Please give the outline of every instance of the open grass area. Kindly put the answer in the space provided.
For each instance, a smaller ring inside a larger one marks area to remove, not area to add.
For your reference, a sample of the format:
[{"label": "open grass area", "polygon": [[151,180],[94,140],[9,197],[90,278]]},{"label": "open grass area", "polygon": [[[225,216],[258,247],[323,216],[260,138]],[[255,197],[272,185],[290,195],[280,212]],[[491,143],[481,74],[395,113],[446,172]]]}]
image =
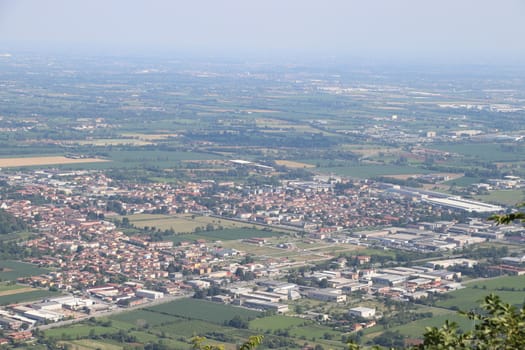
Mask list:
[{"label": "open grass area", "polygon": [[357,178],[371,178],[379,176],[396,175],[408,175],[429,173],[428,170],[407,166],[385,165],[364,165],[360,166],[356,165],[355,166],[335,167],[320,167],[315,169],[316,172],[327,174],[335,174],[341,176],[347,176]]},{"label": "open grass area", "polygon": [[291,168],[313,168],[316,166],[312,164],[299,162],[286,160],[275,160],[276,164],[284,166]]},{"label": "open grass area", "polygon": [[[340,347],[343,345],[340,340],[343,333],[333,330],[329,327],[316,324],[312,321],[294,317],[276,315],[262,318],[255,319],[250,322],[250,328],[259,334],[261,333],[272,332],[280,330],[286,330],[295,341],[300,344],[304,343],[305,341],[322,343],[322,345],[331,349]],[[326,340],[325,337],[328,337],[334,340]]]},{"label": "open grass area", "polygon": [[[158,343],[161,338],[163,343],[171,348],[189,348],[188,343],[191,337],[198,335],[202,336],[213,333],[222,334],[233,333],[240,340],[246,339],[254,333],[200,320],[191,320],[175,316],[162,314],[145,310],[136,310],[108,317],[111,323],[108,327],[90,325],[83,323],[45,331],[45,337],[66,340],[60,343],[76,346],[80,349],[89,349],[93,346],[96,348],[112,350],[121,347],[143,345],[147,343]],[[98,336],[104,336],[118,333],[120,330],[136,338],[136,343],[121,343],[111,339],[97,340],[88,339],[91,335]],[[212,339],[209,341],[215,344],[221,343]]]},{"label": "open grass area", "polygon": [[480,288],[486,287],[487,290],[494,291],[499,289],[506,288],[525,289],[525,276],[502,276],[504,277],[499,277],[477,281],[471,281],[466,283],[469,289],[477,285]]},{"label": "open grass area", "polygon": [[491,192],[487,195],[483,195],[477,196],[474,199],[489,203],[494,203],[512,206],[514,206],[525,201],[525,192],[518,190],[497,190],[493,191],[489,191]]},{"label": "open grass area", "polygon": [[345,245],[331,245],[317,249],[313,249],[310,251],[315,252],[331,254],[338,254],[344,252],[351,252],[355,251],[359,249],[357,245],[347,244],[343,244]]},{"label": "open grass area", "polygon": [[330,328],[325,326],[315,324],[311,324],[306,326],[294,328],[290,330],[290,334],[295,337],[300,338],[305,337],[307,340],[322,339],[327,333],[335,339],[341,338],[342,333],[340,332],[334,331]]},{"label": "open grass area", "polygon": [[121,350],[125,347],[122,345],[112,344],[105,342],[96,340],[86,339],[77,340],[71,341],[60,342],[60,344],[66,345],[68,349],[83,350]]},{"label": "open grass area", "polygon": [[192,215],[188,214],[178,215],[144,214],[135,214],[128,217],[131,223],[138,227],[142,228],[148,226],[163,230],[169,229],[173,229],[177,232],[186,233],[196,232],[194,231],[198,228],[204,229],[209,224],[220,226],[227,229],[232,228],[239,228],[247,226],[248,224],[226,219]]},{"label": "open grass area", "polygon": [[151,141],[160,140],[166,139],[172,137],[176,137],[179,135],[177,134],[154,134],[134,133],[121,133],[124,138],[136,139],[141,140]]},{"label": "open grass area", "polygon": [[461,144],[454,144],[434,145],[433,148],[448,152],[457,153],[465,156],[484,160],[485,161],[496,161],[500,162],[505,161],[516,161],[525,159],[525,146],[512,144],[513,152],[509,151],[510,148],[506,144],[492,143],[463,143]]},{"label": "open grass area", "polygon": [[183,299],[145,309],[146,310],[162,314],[182,317],[192,319],[202,320],[219,324],[223,324],[226,321],[230,321],[235,315],[245,319],[251,319],[260,315],[260,312],[232,306],[215,303],[196,299]]},{"label": "open grass area", "polygon": [[231,228],[233,229],[228,229],[208,231],[202,231],[198,233],[168,236],[167,235],[166,239],[171,240],[175,243],[186,241],[193,241],[199,239],[203,239],[207,241],[225,241],[242,239],[256,237],[271,237],[283,234],[283,233],[271,231],[266,231],[248,228],[237,228],[239,229]]},{"label": "open grass area", "polygon": [[12,158],[0,158],[0,168],[5,167],[5,168],[12,167],[40,166],[52,165],[67,164],[92,163],[105,162],[108,161],[104,159],[92,158],[87,158],[77,159],[69,158],[62,156],[50,156],[46,157],[34,157]]},{"label": "open grass area", "polygon": [[139,146],[151,145],[153,143],[151,142],[140,139],[132,138],[118,138],[116,139],[100,139],[80,140],[72,142],[73,143],[80,145],[104,146],[116,146],[120,145]]},{"label": "open grass area", "polygon": [[165,215],[143,214],[135,214],[128,217],[133,225],[140,228],[149,227],[154,227],[163,230],[173,229],[177,232],[188,233],[194,232],[198,228],[204,228],[208,223],[197,219],[195,216],[194,220],[191,215],[183,215],[169,216]]},{"label": "open grass area", "polygon": [[115,166],[128,167],[142,167],[150,165],[163,168],[173,166],[182,161],[195,160],[193,161],[202,160],[222,159],[221,157],[216,155],[201,152],[181,151],[163,151],[156,149],[140,149],[136,150],[121,150],[109,152],[109,158],[113,161]]},{"label": "open grass area", "polygon": [[63,339],[70,338],[68,339],[84,338],[89,337],[91,330],[94,335],[100,335],[113,334],[118,332],[118,328],[114,327],[106,327],[89,325],[81,323],[65,327],[55,328],[49,329],[44,331],[45,337],[52,337],[56,339]]},{"label": "open grass area", "polygon": [[451,185],[462,187],[467,187],[475,183],[478,183],[482,181],[482,178],[478,177],[473,177],[463,176],[463,177],[452,179],[443,183],[444,184],[453,186]]},{"label": "open grass area", "polygon": [[16,284],[12,284],[11,282],[5,282],[0,284],[0,295],[13,291],[19,290],[21,289],[28,288],[28,287]]},{"label": "open grass area", "polygon": [[3,287],[1,291],[0,289],[0,297],[10,295],[18,294],[27,292],[31,292],[37,290],[37,289],[30,287],[26,287],[18,285],[16,286],[11,286],[17,288],[5,289]]},{"label": "open grass area", "polygon": [[386,145],[363,144],[364,145],[348,144],[342,144],[338,146],[343,150],[350,151],[357,154],[361,155],[362,157],[366,157],[375,156],[379,154],[397,154],[401,152],[401,148],[385,146]]},{"label": "open grass area", "polygon": [[119,146],[112,146],[112,150],[104,152],[104,158],[111,161],[88,164],[63,164],[60,168],[75,169],[93,169],[97,170],[114,169],[140,169],[149,168],[162,169],[179,168],[184,161],[195,161],[221,159],[223,158],[218,155],[200,152],[182,151],[164,151],[152,148],[147,148],[150,146],[122,146],[127,149],[118,149]]},{"label": "open grass area", "polygon": [[[421,337],[425,331],[425,327],[440,327],[444,324],[446,320],[457,323],[462,330],[469,331],[473,326],[473,322],[467,318],[457,313],[452,312],[448,314],[434,316],[431,318],[427,318],[411,322],[404,325],[389,328],[390,331],[398,331],[404,336],[412,338],[417,338]],[[370,339],[381,334],[384,331],[382,327],[378,326],[365,330],[365,339]]]},{"label": "open grass area", "polygon": [[[168,237],[175,242],[187,240],[203,239],[208,240],[233,240],[254,237],[273,237],[287,233],[283,231],[270,230],[263,226],[231,220],[206,216],[184,215],[137,214],[135,215],[127,216],[132,224],[138,228],[153,227],[157,229],[166,230],[172,229],[177,233],[184,233]],[[205,231],[208,225],[213,225],[214,230]]]},{"label": "open grass area", "polygon": [[40,268],[32,264],[22,262],[12,261],[0,261],[0,278],[2,281],[11,280],[15,280],[20,277],[35,276],[47,273],[49,270],[42,268]]},{"label": "open grass area", "polygon": [[256,256],[261,256],[277,254],[283,252],[283,250],[275,247],[269,246],[260,246],[253,244],[245,243],[238,241],[226,241],[221,244],[227,248],[231,248],[236,249],[241,251],[245,251]]},{"label": "open grass area", "polygon": [[255,320],[250,321],[250,329],[259,330],[264,332],[268,330],[272,331],[305,325],[305,323],[311,323],[300,318],[276,315],[268,317],[253,319]]},{"label": "open grass area", "polygon": [[35,290],[17,293],[13,294],[5,295],[0,296],[0,305],[7,305],[17,303],[33,301],[41,300],[48,297],[57,296],[62,294],[58,292],[52,292],[47,290],[33,289]]},{"label": "open grass area", "polygon": [[370,255],[383,256],[387,256],[393,258],[395,258],[396,254],[396,252],[391,250],[385,250],[379,249],[367,248],[365,249],[359,250],[359,255]]},{"label": "open grass area", "polygon": [[160,327],[155,328],[162,332],[163,331],[170,335],[190,337],[200,334],[204,334],[210,332],[223,332],[227,330],[224,326],[213,323],[203,321],[199,320],[191,320],[176,318],[173,319],[177,321],[176,322],[160,326]]},{"label": "open grass area", "polygon": [[452,309],[450,308],[466,311],[479,307],[482,303],[485,297],[491,293],[494,293],[500,296],[504,302],[521,306],[525,300],[525,276],[506,276],[491,279],[474,281],[468,283],[466,288],[448,294],[453,298],[437,302],[437,306]]},{"label": "open grass area", "polygon": [[[290,123],[290,122],[278,119],[263,118],[257,118],[256,123],[257,127],[261,129],[260,132],[282,132],[313,133],[320,132],[319,130],[309,125]],[[327,133],[320,131],[324,134]]]},{"label": "open grass area", "polygon": [[[210,344],[223,344],[226,349],[235,350],[235,344],[243,342],[252,335],[261,334],[278,330],[289,330],[290,338],[298,344],[302,344],[306,341],[321,344],[328,348],[339,349],[345,347],[340,341],[342,333],[304,319],[279,315],[257,318],[261,313],[256,311],[194,299],[184,299],[146,309],[132,311],[110,316],[111,323],[107,327],[91,325],[84,323],[44,331],[46,336],[62,340],[60,343],[76,346],[80,349],[92,349],[93,346],[101,349],[116,350],[120,346],[136,345],[150,343],[158,343],[159,339],[166,345],[176,348],[189,348],[188,340],[194,336],[206,336]],[[108,339],[87,339],[93,336],[103,336],[117,333],[122,330],[132,336],[136,337],[136,343],[121,343]],[[244,319],[251,320],[249,329],[238,329],[226,326],[223,323],[237,315]],[[215,337],[229,339],[224,343]],[[333,340],[324,339],[328,334]],[[266,337],[276,337],[267,333]]]},{"label": "open grass area", "polygon": [[182,320],[174,316],[162,314],[157,312],[155,312],[148,310],[142,309],[118,314],[110,317],[111,321],[115,320],[120,322],[129,324],[130,328],[137,326],[142,326],[146,324],[150,326],[156,326],[169,323],[173,323]]}]

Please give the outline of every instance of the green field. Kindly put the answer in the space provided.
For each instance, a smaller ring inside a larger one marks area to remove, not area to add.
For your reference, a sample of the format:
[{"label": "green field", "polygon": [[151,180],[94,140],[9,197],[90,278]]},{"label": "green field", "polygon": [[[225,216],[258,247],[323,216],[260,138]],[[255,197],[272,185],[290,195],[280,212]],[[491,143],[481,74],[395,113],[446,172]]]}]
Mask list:
[{"label": "green field", "polygon": [[[403,335],[410,338],[417,338],[422,336],[425,331],[425,327],[440,327],[444,324],[446,320],[457,323],[462,330],[469,331],[473,326],[473,322],[466,317],[463,316],[456,313],[449,313],[451,314],[440,315],[411,322],[407,324],[390,328],[387,330],[394,331],[399,331]],[[367,335],[367,339],[378,335],[383,332],[378,330],[383,328],[377,326],[365,331]]]},{"label": "green field", "polygon": [[[451,309],[457,309],[465,311],[469,311],[472,309],[479,308],[480,304],[482,304],[484,299],[492,291],[481,289],[474,289],[469,288],[450,293],[453,297],[453,299],[441,301],[437,303],[438,306]],[[522,290],[516,292],[504,291],[493,291],[506,302],[517,305],[521,305],[525,299],[525,292]]]},{"label": "green field", "polygon": [[190,234],[167,236],[166,239],[171,240],[176,243],[184,241],[193,241],[199,239],[203,239],[209,241],[226,241],[242,239],[256,237],[271,237],[284,234],[283,232],[266,231],[248,228],[240,228],[238,229],[228,229],[209,231],[202,231],[198,233]]},{"label": "green field", "polygon": [[[457,323],[462,330],[466,331],[471,330],[474,325],[473,321],[464,316],[460,315],[456,310],[469,311],[480,308],[483,303],[485,297],[491,293],[497,294],[504,302],[516,305],[521,307],[525,300],[525,276],[506,276],[496,278],[479,280],[471,282],[467,282],[467,287],[463,289],[449,293],[452,298],[437,302],[437,307],[429,308],[423,308],[422,311],[430,311],[435,315],[430,318],[425,318],[402,325],[389,328],[387,329],[391,331],[398,331],[405,336],[412,338],[417,338],[422,336],[426,327],[440,327],[448,320]],[[384,331],[382,327],[376,326],[364,331],[365,335],[365,339],[370,339],[380,334]],[[501,290],[503,288],[516,290]]]},{"label": "green field", "polygon": [[48,297],[58,296],[62,294],[58,292],[53,292],[46,290],[36,290],[34,291],[26,292],[22,293],[7,295],[0,296],[0,305],[7,305],[17,303],[32,301],[41,300]]},{"label": "green field", "polygon": [[[193,299],[188,299],[157,306],[163,313],[147,310],[136,310],[108,317],[111,322],[108,326],[93,325],[88,323],[83,323],[45,331],[46,337],[55,339],[82,350],[91,350],[93,346],[102,349],[114,350],[120,347],[143,345],[147,343],[162,343],[173,348],[182,349],[189,348],[189,341],[191,337],[199,335],[208,338],[208,343],[222,345],[227,349],[235,350],[235,344],[241,343],[253,335],[262,334],[269,338],[276,338],[271,333],[284,328],[290,332],[290,338],[298,344],[302,344],[306,341],[315,344],[322,344],[325,348],[338,349],[343,348],[340,337],[342,333],[333,331],[329,328],[315,324],[311,321],[298,318],[282,316],[271,316],[264,318],[257,318],[250,321],[250,329],[240,329],[229,327],[223,324],[235,315],[239,315],[244,318],[252,318],[261,313],[240,308]],[[136,337],[136,343],[121,343],[115,340],[96,338],[118,334],[122,330],[127,334]],[[189,319],[185,317],[190,314],[208,320]],[[333,335],[333,340],[327,340],[323,338],[327,334]],[[167,314],[166,312],[184,314],[184,316]],[[228,343],[223,343],[219,338],[226,338]],[[182,308],[183,303],[189,304]],[[94,336],[96,339],[87,339]]]},{"label": "green field", "polygon": [[316,172],[327,174],[335,174],[341,176],[347,176],[357,178],[371,178],[379,176],[394,175],[417,174],[422,174],[429,173],[428,170],[407,166],[385,165],[365,165],[359,166],[334,167],[320,167],[315,169]]},{"label": "green field", "polygon": [[17,284],[11,284],[11,282],[5,282],[0,284],[0,293],[2,292],[15,290],[25,288],[27,288],[28,287]]},{"label": "green field", "polygon": [[15,280],[20,277],[37,276],[49,272],[49,270],[38,267],[32,264],[22,262],[12,261],[0,261],[0,280],[4,281],[7,280]]},{"label": "green field", "polygon": [[111,320],[130,324],[131,326],[135,326],[138,324],[143,324],[144,322],[151,326],[156,326],[164,324],[169,323],[180,321],[180,319],[176,317],[155,312],[147,310],[137,310],[118,314],[110,317]]},{"label": "green field", "polygon": [[463,187],[467,187],[475,183],[478,183],[482,181],[482,178],[476,177],[472,177],[464,176],[462,177],[444,182],[444,184],[458,186]]},{"label": "green field", "polygon": [[120,147],[112,147],[110,151],[103,152],[104,159],[110,160],[109,162],[91,163],[66,164],[58,165],[59,168],[72,169],[142,169],[150,167],[159,169],[176,168],[181,166],[182,162],[189,161],[209,160],[222,159],[222,157],[217,155],[202,152],[180,151],[165,151],[149,147],[127,146],[116,150],[115,149]]},{"label": "green field", "polygon": [[116,138],[114,139],[98,139],[82,140],[74,141],[75,144],[81,145],[104,146],[120,146],[124,145],[131,146],[144,146],[152,144],[152,142],[147,141],[134,138]]},{"label": "green field", "polygon": [[501,204],[505,205],[514,206],[525,201],[525,192],[518,190],[496,190],[491,192],[487,195],[483,195],[475,196],[475,199],[485,202]]},{"label": "green field", "polygon": [[497,277],[480,281],[473,281],[466,283],[470,289],[472,286],[477,285],[480,287],[486,286],[487,290],[496,290],[503,287],[520,289],[521,288],[525,288],[525,276],[505,276],[501,277]]},{"label": "green field", "polygon": [[201,160],[206,160],[221,159],[220,156],[200,152],[168,151],[163,151],[156,149],[144,149],[136,148],[136,150],[121,150],[109,152],[109,159],[112,160],[110,168],[132,168],[136,167],[143,168],[149,166],[161,168],[170,168],[180,165],[180,161]]},{"label": "green field", "polygon": [[59,339],[71,339],[87,337],[91,334],[89,333],[92,332],[96,335],[103,335],[117,333],[119,329],[115,327],[106,327],[90,325],[81,323],[65,327],[55,328],[49,329],[44,331],[46,337],[51,337]]},{"label": "green field", "polygon": [[325,334],[329,334],[335,339],[339,339],[342,334],[341,332],[334,331],[330,328],[325,326],[314,324],[313,324],[302,327],[293,328],[290,332],[294,337],[301,338],[305,338],[309,340],[319,339],[323,338]]},{"label": "green field", "polygon": [[[205,216],[179,215],[141,214],[127,216],[132,224],[138,228],[153,227],[156,229],[166,230],[173,229],[178,234],[165,237],[175,242],[188,241],[199,239],[203,239],[211,241],[218,240],[234,240],[253,237],[271,237],[286,234],[286,232],[269,230],[263,226],[257,225],[220,218]],[[207,231],[206,229],[207,225],[213,225],[214,229]]]},{"label": "green field", "polygon": [[504,162],[505,161],[517,161],[525,159],[525,147],[522,145],[511,145],[516,149],[512,152],[506,149],[504,144],[492,143],[464,143],[461,144],[434,145],[433,148],[448,152],[457,153],[465,156],[483,160],[484,161]]},{"label": "green field", "polygon": [[80,350],[98,350],[96,349],[105,350],[123,350],[123,345],[112,344],[105,342],[88,339],[83,339],[81,340],[77,340],[66,342],[60,343],[66,345],[71,349]]},{"label": "green field", "polygon": [[[242,251],[245,251],[253,255],[257,256],[261,256],[279,254],[287,251],[282,249],[271,246],[260,246],[253,244],[246,243],[239,241],[225,241],[221,243],[223,247],[235,249]],[[290,254],[294,254],[291,251]]]},{"label": "green field", "polygon": [[197,320],[191,320],[176,318],[174,317],[175,322],[157,327],[158,330],[162,332],[163,331],[169,334],[175,335],[186,336],[191,337],[199,334],[203,334],[211,332],[224,332],[228,330],[226,327],[213,323]]},{"label": "green field", "polygon": [[[283,331],[285,330],[289,332],[290,336],[296,338],[299,342],[307,340],[310,341],[314,341],[323,340],[325,336],[329,335],[333,339],[337,341],[341,339],[342,332],[334,331],[329,327],[317,324],[310,320],[301,319],[301,318],[276,315],[262,318],[255,319],[250,322],[250,328],[260,333],[274,332],[279,330]],[[341,345],[339,344],[333,344],[332,342],[328,342],[331,348],[335,345]]]},{"label": "green field", "polygon": [[[522,305],[525,300],[525,276],[506,276],[485,280],[469,282],[466,288],[449,293],[453,298],[437,302],[437,306],[447,308],[452,308],[467,311],[475,308],[479,308],[485,297],[491,293],[499,295],[504,302],[516,305]],[[506,290],[501,290],[503,288]]]},{"label": "green field", "polygon": [[277,315],[268,317],[253,319],[255,320],[250,321],[250,329],[266,331],[268,330],[273,331],[280,329],[285,329],[293,327],[297,327],[310,322],[300,318]]},{"label": "green field", "polygon": [[143,214],[136,214],[134,215],[127,216],[132,224],[139,228],[150,227],[163,230],[172,229],[179,233],[189,233],[194,232],[197,228],[204,229],[209,223],[216,227],[221,226],[226,229],[231,228],[244,228],[247,224],[231,220],[206,216],[188,215],[190,214],[180,215]]},{"label": "green field", "polygon": [[[91,325],[83,323],[44,331],[47,338],[68,340],[60,343],[69,344],[72,349],[87,350],[106,349],[110,350],[119,349],[130,346],[134,348],[140,344],[153,343],[157,343],[161,338],[163,343],[173,348],[188,348],[188,341],[195,334],[204,334],[215,331],[220,332],[226,330],[227,328],[200,321],[203,324],[195,324],[194,321],[183,320],[175,317],[170,317],[176,321],[171,329],[166,326],[154,326],[150,323],[143,323],[141,319],[133,319],[134,312],[125,313],[130,317],[126,322],[119,321],[115,318],[120,315],[110,317],[111,325],[106,327],[102,326]],[[136,337],[137,343],[124,343],[114,340],[109,339],[99,340],[87,339],[90,337],[105,337],[117,333],[124,330],[126,334]],[[185,341],[177,340],[184,338]]]},{"label": "green field", "polygon": [[235,315],[245,319],[251,319],[260,315],[260,312],[237,307],[231,306],[195,299],[183,299],[145,309],[146,310],[166,315],[171,315],[191,319],[202,320],[219,324],[223,324],[226,321],[230,321]]}]

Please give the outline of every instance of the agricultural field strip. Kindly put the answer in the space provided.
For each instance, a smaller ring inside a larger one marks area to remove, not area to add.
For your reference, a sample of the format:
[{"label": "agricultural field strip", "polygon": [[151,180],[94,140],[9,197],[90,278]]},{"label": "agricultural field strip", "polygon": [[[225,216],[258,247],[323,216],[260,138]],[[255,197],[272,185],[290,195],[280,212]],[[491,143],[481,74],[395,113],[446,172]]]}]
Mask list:
[{"label": "agricultural field strip", "polygon": [[34,290],[10,294],[0,296],[0,305],[9,305],[9,304],[25,302],[36,301],[49,297],[63,295],[58,292],[53,292],[46,290],[32,289]]},{"label": "agricultural field strip", "polygon": [[37,289],[30,287],[20,287],[22,288],[18,288],[9,290],[0,290],[0,297],[9,295],[18,294],[29,292],[36,291]]},{"label": "agricultural field strip", "polygon": [[0,167],[13,167],[36,166],[46,165],[65,164],[94,163],[101,162],[109,162],[105,159],[93,158],[88,158],[74,159],[65,157],[57,156],[54,157],[38,157],[16,158],[0,158]]}]

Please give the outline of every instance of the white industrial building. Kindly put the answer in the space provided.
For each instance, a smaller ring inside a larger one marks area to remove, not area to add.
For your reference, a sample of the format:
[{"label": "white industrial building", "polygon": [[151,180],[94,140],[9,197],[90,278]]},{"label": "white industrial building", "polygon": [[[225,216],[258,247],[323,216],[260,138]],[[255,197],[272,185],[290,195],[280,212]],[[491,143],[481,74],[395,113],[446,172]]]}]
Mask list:
[{"label": "white industrial building", "polygon": [[372,318],[375,316],[376,312],[376,310],[372,308],[362,307],[357,307],[349,310],[349,314],[351,315],[360,317],[365,318]]},{"label": "white industrial building", "polygon": [[59,311],[63,308],[73,310],[77,310],[94,304],[94,300],[80,298],[73,296],[65,296],[61,297],[58,297],[46,300],[47,301],[32,304],[32,308],[36,309],[50,311]]},{"label": "white industrial building", "polygon": [[24,316],[37,321],[42,322],[50,321],[51,322],[56,322],[64,318],[64,315],[55,312],[42,310],[31,310],[24,312]]},{"label": "white industrial building", "polygon": [[273,311],[277,313],[284,313],[289,311],[288,305],[284,304],[276,303],[272,302],[268,302],[256,299],[247,299],[242,301],[242,305],[246,307],[251,308],[262,310],[269,310]]},{"label": "white industrial building", "polygon": [[135,294],[137,297],[141,297],[151,299],[159,299],[164,297],[164,293],[156,291],[147,290],[143,289],[138,289]]},{"label": "white industrial building", "polygon": [[444,198],[431,197],[424,195],[420,198],[424,201],[429,203],[451,208],[463,210],[470,212],[486,213],[497,212],[504,210],[501,206],[493,205],[471,200],[466,199],[456,196]]},{"label": "white industrial building", "polygon": [[62,309],[62,304],[54,301],[47,301],[45,302],[35,303],[31,305],[34,309],[46,311],[58,311]]},{"label": "white industrial building", "polygon": [[307,291],[307,297],[313,299],[322,301],[337,302],[337,303],[346,301],[346,295],[342,294],[342,290],[336,289],[327,288],[325,289],[313,289]]}]

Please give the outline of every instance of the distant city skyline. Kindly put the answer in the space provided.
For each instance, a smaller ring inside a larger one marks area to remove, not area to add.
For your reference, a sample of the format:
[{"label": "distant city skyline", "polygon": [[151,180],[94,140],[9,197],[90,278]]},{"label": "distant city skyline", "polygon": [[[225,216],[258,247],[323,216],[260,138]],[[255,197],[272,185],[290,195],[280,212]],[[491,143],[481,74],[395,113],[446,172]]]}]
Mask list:
[{"label": "distant city skyline", "polygon": [[511,62],[521,64],[525,56],[525,23],[522,18],[525,13],[525,2],[518,0],[493,1],[489,0],[438,1],[434,2],[413,0],[377,0],[365,1],[343,0],[313,1],[305,0],[267,1],[224,0],[220,1],[200,0],[190,2],[161,0],[154,1],[122,0],[101,1],[39,0],[0,0],[0,53],[12,49],[21,49],[29,51],[93,52],[110,54],[129,53],[162,53],[185,52],[215,54],[223,56],[244,54],[273,56],[288,55],[321,56],[375,57],[382,60],[433,61],[469,63]]}]

